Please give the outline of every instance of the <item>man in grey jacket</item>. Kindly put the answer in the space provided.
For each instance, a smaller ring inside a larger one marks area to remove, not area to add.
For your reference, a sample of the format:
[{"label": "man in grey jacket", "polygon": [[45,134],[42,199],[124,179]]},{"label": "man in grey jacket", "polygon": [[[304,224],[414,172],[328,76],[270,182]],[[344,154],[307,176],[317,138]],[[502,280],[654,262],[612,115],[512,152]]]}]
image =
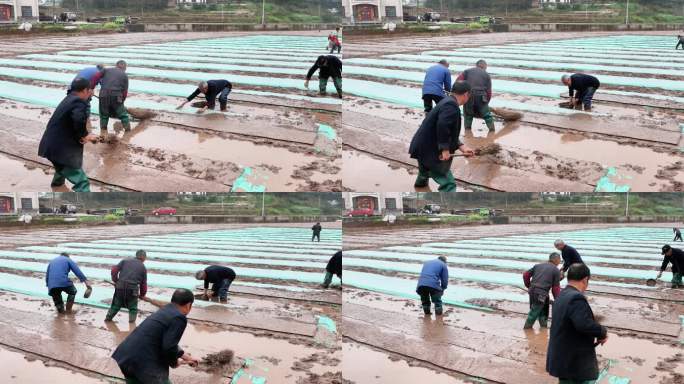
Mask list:
[{"label": "man in grey jacket", "polygon": [[116,67],[104,69],[103,75],[100,81],[101,89],[99,95],[100,131],[102,141],[107,141],[109,117],[114,117],[120,119],[125,131],[131,131],[130,118],[124,104],[128,95],[129,81],[128,77],[126,73],[127,65],[125,61],[121,60],[116,63]]}]

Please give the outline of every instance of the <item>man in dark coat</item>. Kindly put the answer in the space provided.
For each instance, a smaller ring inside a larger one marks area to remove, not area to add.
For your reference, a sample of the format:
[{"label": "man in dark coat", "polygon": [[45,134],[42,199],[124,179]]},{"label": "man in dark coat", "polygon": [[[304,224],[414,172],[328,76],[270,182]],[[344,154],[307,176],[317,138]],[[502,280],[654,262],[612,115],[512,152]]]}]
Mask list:
[{"label": "man in dark coat", "polygon": [[330,285],[332,281],[333,275],[337,275],[342,282],[342,251],[338,251],[331,257],[326,267],[326,273],[325,277],[324,282],[322,286],[327,289]]},{"label": "man in dark coat", "polygon": [[114,317],[123,306],[129,310],[129,323],[135,323],[137,317],[138,307],[138,300],[145,297],[147,290],[147,271],[144,265],[146,258],[146,252],[143,250],[138,250],[134,258],[124,259],[111,269],[111,274],[112,280],[116,285],[115,291],[110,308],[106,316],[105,321],[113,321]]},{"label": "man in dark coat", "polygon": [[322,227],[319,221],[313,226],[312,227],[312,237],[311,241],[313,242],[316,238],[319,243],[320,241],[320,234],[322,230]]},{"label": "man in dark coat", "polygon": [[561,251],[561,254],[563,261],[562,271],[561,276],[561,280],[563,280],[565,272],[567,271],[572,264],[579,263],[583,263],[581,256],[575,248],[564,243],[563,239],[558,239],[554,241],[554,246],[557,250]]},{"label": "man in dark coat", "polygon": [[452,157],[454,152],[458,149],[468,157],[475,155],[473,150],[460,141],[461,117],[459,106],[465,104],[469,99],[470,86],[465,82],[456,82],[452,88],[451,95],[443,99],[429,112],[414,136],[410,144],[409,151],[411,158],[417,159],[419,171],[414,187],[419,188],[427,188],[430,177],[439,184],[439,192],[452,192],[456,190],[455,180],[451,171]]},{"label": "man in dark coat", "polygon": [[187,98],[177,109],[180,109],[195,98],[200,94],[205,94],[206,104],[198,110],[198,113],[202,113],[209,109],[214,110],[217,97],[219,102],[221,111],[223,112],[227,111],[228,96],[232,90],[232,84],[227,80],[222,79],[220,80],[215,80],[203,81],[198,84],[198,88],[190,95]]},{"label": "man in dark coat", "polygon": [[585,264],[572,264],[568,271],[568,283],[554,303],[552,314],[552,322],[548,347],[546,369],[550,375],[559,379],[559,384],[587,384],[592,383],[598,378],[599,372],[595,348],[599,344],[603,345],[608,339],[607,329],[596,321],[590,306],[584,294],[588,287],[590,276],[590,269]]},{"label": "man in dark coat", "polygon": [[191,310],[194,299],[192,292],[186,289],[177,289],[172,296],[171,303],[163,307],[143,321],[116,349],[112,356],[119,366],[128,384],[170,384],[169,375],[169,367],[175,368],[182,364],[196,366],[199,361],[181,349],[178,345],[187,325],[187,316]]},{"label": "man in dark coat", "polygon": [[592,110],[592,102],[595,92],[600,88],[600,82],[596,77],[580,73],[578,73],[571,75],[562,75],[562,81],[569,89],[569,96],[571,100],[571,104],[575,107],[584,106],[584,110],[588,112]]},{"label": "man in dark coat", "polygon": [[684,251],[677,248],[673,248],[669,245],[663,245],[661,253],[664,257],[660,270],[656,278],[660,278],[670,262],[672,265],[672,288],[679,288],[684,287],[682,280],[683,272],[684,274]]},{"label": "man in dark coat", "polygon": [[334,85],[338,94],[339,98],[342,98],[342,61],[337,57],[333,55],[322,55],[324,56],[319,56],[313,66],[311,67],[306,76],[305,87],[308,89],[310,79],[317,70],[319,71],[319,91],[321,95],[326,95],[327,91],[327,85],[328,79],[332,77]]},{"label": "man in dark coat", "polygon": [[674,229],[673,227],[673,231],[675,235],[673,241],[677,241],[678,239],[681,243],[683,241],[682,239],[682,235],[680,229],[675,227]]},{"label": "man in dark coat", "polygon": [[205,299],[209,299],[208,289],[210,282],[212,285],[212,297],[219,297],[220,302],[225,303],[227,302],[227,297],[230,286],[236,277],[236,274],[233,269],[226,267],[215,265],[213,265],[197,272],[195,276],[197,280],[204,280],[204,295]]},{"label": "man in dark coat", "polygon": [[100,82],[99,105],[101,138],[103,141],[107,140],[108,124],[110,116],[120,119],[125,131],[131,131],[130,118],[124,104],[128,95],[129,83],[128,75],[126,74],[127,64],[123,59],[116,63],[116,67],[109,68],[105,68]]},{"label": "man in dark coat", "polygon": [[93,92],[87,79],[79,78],[70,85],[71,91],[58,106],[50,119],[40,142],[38,152],[39,156],[48,159],[54,166],[55,172],[51,185],[53,191],[66,192],[70,191],[65,184],[66,180],[72,183],[74,192],[90,192],[89,180],[82,168],[83,164],[83,147],[86,142],[97,142],[97,136],[90,134],[87,129],[87,123],[90,112],[90,102]]},{"label": "man in dark coat", "polygon": [[681,46],[684,51],[684,35],[678,35],[678,42],[675,49],[676,50]]}]

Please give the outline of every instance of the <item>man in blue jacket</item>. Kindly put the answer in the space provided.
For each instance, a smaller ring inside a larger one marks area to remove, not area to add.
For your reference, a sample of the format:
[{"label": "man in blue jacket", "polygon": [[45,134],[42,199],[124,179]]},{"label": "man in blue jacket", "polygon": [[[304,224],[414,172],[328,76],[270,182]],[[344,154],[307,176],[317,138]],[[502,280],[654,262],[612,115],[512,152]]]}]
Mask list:
[{"label": "man in blue jacket", "polygon": [[65,313],[65,309],[62,296],[62,292],[67,292],[66,312],[71,312],[77,292],[77,290],[72,282],[69,278],[69,273],[72,271],[87,288],[92,288],[86,277],[75,262],[71,259],[67,253],[61,253],[59,256],[50,261],[47,268],[46,275],[46,283],[49,294],[52,298],[56,308],[60,314]]},{"label": "man in blue jacket", "polygon": [[169,367],[175,368],[182,364],[197,366],[198,360],[187,353],[178,345],[187,325],[187,316],[191,311],[194,300],[194,296],[192,292],[186,289],[178,289],[172,294],[171,302],[147,318],[117,347],[112,356],[119,366],[125,378],[127,384],[170,384],[169,375]]},{"label": "man in blue jacket", "polygon": [[449,70],[449,63],[445,60],[440,60],[439,63],[428,68],[424,79],[422,91],[422,97],[424,104],[425,114],[429,113],[433,108],[433,101],[435,105],[442,100],[451,89],[451,74]]},{"label": "man in blue jacket", "polygon": [[420,276],[416,292],[420,295],[422,305],[425,315],[431,315],[431,300],[435,307],[435,314],[439,316],[443,314],[442,302],[441,298],[443,294],[443,291],[447,289],[449,276],[446,256],[440,256],[436,259],[424,262]]},{"label": "man in blue jacket", "polygon": [[587,299],[583,294],[588,287],[590,276],[590,270],[585,264],[577,263],[571,265],[568,271],[568,282],[553,305],[552,318],[546,365],[546,370],[550,375],[559,379],[559,384],[593,384],[599,375],[598,363],[595,350],[596,346],[604,344],[608,338],[607,329],[596,321]]}]

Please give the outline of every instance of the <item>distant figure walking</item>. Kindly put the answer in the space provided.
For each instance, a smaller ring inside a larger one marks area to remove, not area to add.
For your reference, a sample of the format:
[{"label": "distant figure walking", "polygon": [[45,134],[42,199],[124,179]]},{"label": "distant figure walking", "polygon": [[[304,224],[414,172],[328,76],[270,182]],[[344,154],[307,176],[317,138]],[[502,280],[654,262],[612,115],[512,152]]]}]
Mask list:
[{"label": "distant figure walking", "polygon": [[680,230],[679,229],[675,227],[674,229],[673,227],[673,231],[675,235],[673,241],[675,241],[679,240],[680,242],[684,240],[682,240],[682,235]]}]

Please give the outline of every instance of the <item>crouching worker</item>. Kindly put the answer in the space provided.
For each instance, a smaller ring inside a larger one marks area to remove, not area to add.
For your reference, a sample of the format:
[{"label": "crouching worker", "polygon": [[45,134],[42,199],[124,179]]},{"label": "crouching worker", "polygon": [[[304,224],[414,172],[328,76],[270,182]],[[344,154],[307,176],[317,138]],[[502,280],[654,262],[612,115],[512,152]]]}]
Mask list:
[{"label": "crouching worker", "polygon": [[145,297],[147,290],[147,272],[144,263],[146,259],[146,252],[143,250],[138,250],[134,258],[128,258],[123,260],[111,269],[111,274],[112,280],[116,285],[115,291],[110,308],[106,316],[105,321],[113,321],[114,317],[122,307],[127,308],[129,313],[129,323],[134,323],[137,317],[139,300]]},{"label": "crouching worker", "polygon": [[157,311],[147,318],[134,330],[129,334],[113,353],[112,358],[116,361],[124,376],[127,384],[170,384],[169,373],[169,367],[176,368],[180,365],[187,364],[194,367],[200,362],[178,346],[187,325],[187,316],[191,311],[194,300],[193,293],[186,289],[177,289],[173,294],[171,302]]},{"label": "crouching worker", "polygon": [[55,171],[51,184],[52,190],[56,192],[70,192],[69,188],[65,184],[67,180],[72,183],[73,192],[90,192],[90,185],[89,180],[82,168],[83,164],[83,151],[85,142],[98,142],[97,136],[89,133],[87,128],[90,111],[90,102],[93,92],[87,79],[78,78],[70,85],[71,91],[58,106],[49,121],[40,142],[38,152],[39,156],[47,159],[53,164]]},{"label": "crouching worker", "polygon": [[331,76],[339,98],[343,98],[342,87],[342,61],[337,57],[333,55],[323,55],[318,57],[316,61],[306,74],[305,88],[308,89],[310,80],[316,71],[319,71],[319,91],[320,95],[327,95],[327,88],[328,80]]},{"label": "crouching worker", "polygon": [[[55,306],[60,314],[67,312],[71,312],[77,292],[77,290],[72,282],[69,278],[69,273],[73,272],[78,278],[90,290],[92,288],[87,279],[78,266],[69,256],[67,253],[61,253],[59,256],[50,261],[47,268],[46,277],[46,284]],[[65,308],[62,296],[62,292],[67,292],[67,297],[66,310]]]},{"label": "crouching worker", "polygon": [[223,112],[227,111],[228,96],[232,90],[232,84],[227,80],[211,80],[207,81],[203,81],[198,84],[198,88],[180,105],[176,109],[180,109],[193,100],[200,94],[205,94],[206,104],[196,112],[202,113],[209,109],[214,110],[217,97],[219,102],[222,113]]},{"label": "crouching worker", "polygon": [[554,252],[550,254],[548,262],[541,263],[534,266],[523,274],[524,284],[528,289],[530,304],[530,310],[523,329],[531,329],[538,319],[541,328],[546,328],[548,324],[550,302],[549,295],[549,290],[551,290],[555,299],[560,295],[560,272],[557,266],[560,264],[561,258],[560,253]]},{"label": "crouching worker", "polygon": [[443,292],[447,289],[449,276],[446,256],[440,256],[436,259],[427,261],[423,264],[416,291],[420,296],[423,309],[425,315],[431,315],[431,301],[434,305],[436,315],[441,316],[443,313],[442,298]]},{"label": "crouching worker", "polygon": [[338,251],[330,258],[327,264],[326,268],[326,272],[324,280],[322,287],[328,289],[333,279],[333,275],[337,275],[342,283],[342,251]]},{"label": "crouching worker", "polygon": [[[198,271],[195,275],[197,280],[204,280],[204,290],[203,297],[208,300],[209,298],[218,296],[221,303],[226,303],[230,286],[236,277],[236,274],[233,269],[226,267],[215,265],[214,266],[210,266],[203,270]],[[210,282],[212,285],[212,295],[208,295],[208,289]]]}]

